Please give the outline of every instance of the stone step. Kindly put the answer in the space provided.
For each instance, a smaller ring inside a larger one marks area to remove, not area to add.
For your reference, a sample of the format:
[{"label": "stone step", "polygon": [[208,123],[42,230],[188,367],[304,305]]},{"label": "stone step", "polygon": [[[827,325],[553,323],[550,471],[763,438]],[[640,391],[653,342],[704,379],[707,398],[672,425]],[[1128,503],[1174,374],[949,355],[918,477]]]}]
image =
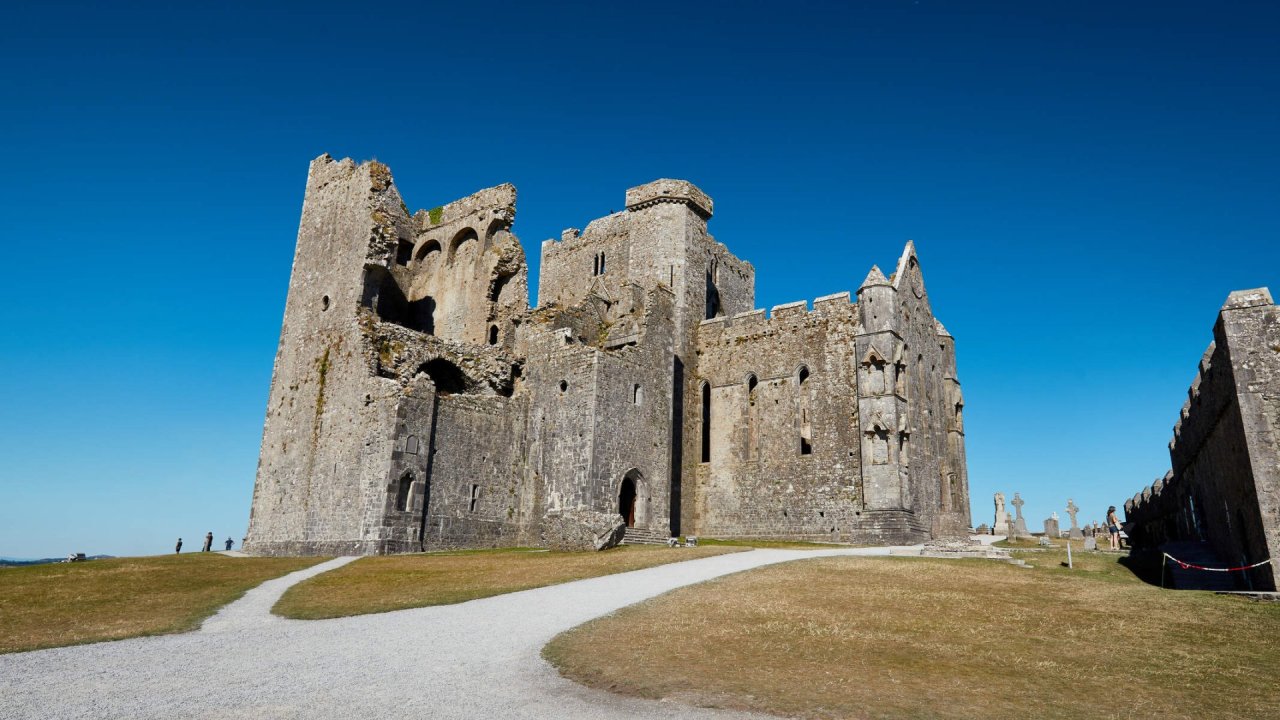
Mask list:
[{"label": "stone step", "polygon": [[668,545],[668,537],[666,534],[642,528],[627,528],[623,538],[620,544],[643,545]]}]

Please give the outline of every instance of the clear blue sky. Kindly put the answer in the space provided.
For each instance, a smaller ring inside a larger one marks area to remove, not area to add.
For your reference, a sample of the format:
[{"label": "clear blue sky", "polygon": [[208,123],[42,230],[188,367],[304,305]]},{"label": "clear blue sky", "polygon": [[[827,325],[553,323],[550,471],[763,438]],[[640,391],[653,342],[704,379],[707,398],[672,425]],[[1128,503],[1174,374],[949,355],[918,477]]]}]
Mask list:
[{"label": "clear blue sky", "polygon": [[715,198],[714,235],[757,268],[757,307],[855,289],[873,262],[890,269],[907,239],[916,240],[935,310],[955,337],[964,388],[974,523],[991,522],[992,492],[1022,492],[1032,528],[1072,496],[1092,521],[1165,472],[1172,427],[1222,301],[1232,289],[1280,284],[1280,8],[1273,2],[889,2],[659,5],[452,3],[438,7],[309,3],[266,11],[257,4],[23,3],[6,7],[0,36],[0,147],[8,169],[0,177],[0,556],[168,552],[175,538],[244,536],[308,160],[322,153],[387,162],[411,207],[429,207],[506,180],[520,188],[517,230],[534,268],[540,241],[623,206],[624,188],[660,177],[689,178]]}]

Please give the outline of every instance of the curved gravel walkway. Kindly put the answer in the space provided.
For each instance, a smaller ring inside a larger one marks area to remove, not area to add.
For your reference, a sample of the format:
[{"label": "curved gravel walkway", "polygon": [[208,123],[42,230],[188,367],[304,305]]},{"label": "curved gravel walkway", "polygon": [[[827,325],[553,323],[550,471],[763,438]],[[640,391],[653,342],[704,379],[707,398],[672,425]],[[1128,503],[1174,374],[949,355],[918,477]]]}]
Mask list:
[{"label": "curved gravel walkway", "polygon": [[320,621],[287,620],[271,615],[269,609],[289,585],[355,559],[341,558],[264,583],[222,610],[194,632],[0,656],[0,716],[8,718],[366,718],[744,718],[756,716],[618,696],[580,686],[561,677],[539,654],[554,635],[601,615],[679,587],[768,564],[811,557],[839,555],[888,555],[891,547],[824,550],[755,550],[672,564],[450,605]]}]

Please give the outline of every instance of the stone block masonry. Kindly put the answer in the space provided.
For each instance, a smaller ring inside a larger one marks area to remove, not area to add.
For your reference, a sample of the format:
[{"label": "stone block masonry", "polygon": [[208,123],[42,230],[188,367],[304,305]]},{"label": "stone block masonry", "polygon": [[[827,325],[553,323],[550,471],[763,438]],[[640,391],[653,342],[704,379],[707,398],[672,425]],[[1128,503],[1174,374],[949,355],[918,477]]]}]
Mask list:
[{"label": "stone block masonry", "polygon": [[1206,542],[1226,565],[1240,568],[1272,557],[1274,563],[1232,576],[1241,590],[1277,590],[1275,558],[1280,554],[1280,314],[1267,288],[1232,292],[1218,314],[1213,341],[1203,355],[1169,444],[1172,470],[1124,503],[1130,538],[1135,547],[1157,547],[1172,540]]},{"label": "stone block masonry", "polygon": [[321,157],[312,161],[268,407],[246,550],[262,554],[324,553],[361,554],[541,543],[547,521],[604,513],[654,533],[899,543],[952,534],[970,525],[961,395],[952,338],[933,315],[914,245],[908,243],[891,277],[874,267],[853,298],[846,292],[761,310],[754,308],[754,268],[708,234],[713,200],[690,182],[664,179],[626,190],[626,209],[541,244],[540,307],[528,307],[528,272],[521,246],[510,230],[515,214],[516,189],[506,184],[411,215],[385,165]]}]

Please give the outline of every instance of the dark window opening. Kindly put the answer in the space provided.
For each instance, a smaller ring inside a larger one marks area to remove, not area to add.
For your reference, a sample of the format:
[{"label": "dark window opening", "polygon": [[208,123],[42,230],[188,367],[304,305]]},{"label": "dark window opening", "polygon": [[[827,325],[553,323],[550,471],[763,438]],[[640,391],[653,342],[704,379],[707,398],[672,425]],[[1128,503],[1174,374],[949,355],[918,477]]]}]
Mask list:
[{"label": "dark window opening", "polygon": [[748,399],[750,404],[754,405],[756,401],[756,391],[758,384],[758,379],[754,374],[748,375]]},{"label": "dark window opening", "polygon": [[801,437],[800,442],[800,455],[812,455],[812,447],[810,442],[806,437]]},{"label": "dark window opening", "polygon": [[706,295],[705,306],[705,318],[710,319],[723,316],[724,314],[721,304],[719,293],[710,271],[707,271],[705,279],[705,291]]},{"label": "dark window opening", "polygon": [[397,244],[395,263],[399,265],[407,266],[411,260],[413,255],[413,244],[405,239],[400,239]]},{"label": "dark window opening", "polygon": [[703,383],[701,393],[702,391],[701,454],[701,462],[706,463],[710,462],[711,450],[711,389],[709,383]]},{"label": "dark window opening", "polygon": [[400,478],[397,486],[396,503],[395,507],[397,511],[407,511],[411,493],[412,484],[414,479],[411,472],[406,472]]},{"label": "dark window opening", "polygon": [[634,405],[641,405],[643,398],[643,392],[641,387],[638,383],[633,386],[633,396],[632,400]]},{"label": "dark window opening", "polygon": [[458,394],[466,392],[468,384],[465,374],[454,364],[442,358],[437,358],[426,363],[419,368],[419,373],[426,373],[433,382],[439,395],[445,395]]},{"label": "dark window opening", "polygon": [[798,384],[803,385],[810,375],[809,369],[805,366],[801,366],[798,375]]},{"label": "dark window opening", "polygon": [[434,317],[436,306],[435,300],[428,296],[411,301],[406,298],[395,279],[386,269],[379,266],[372,266],[366,269],[364,288],[361,303],[366,307],[374,311],[381,320],[399,325],[416,331],[434,335]]},{"label": "dark window opening", "polygon": [[488,344],[492,346],[497,345],[498,341],[498,337],[499,331],[497,325],[492,325],[489,330],[488,339]]},{"label": "dark window opening", "polygon": [[600,275],[599,261],[600,259],[598,254],[593,256],[593,264],[592,277]]},{"label": "dark window opening", "polygon": [[568,385],[567,381],[563,380],[559,384],[560,393],[564,393],[567,389]]},{"label": "dark window opening", "polygon": [[480,491],[480,487],[477,483],[470,486],[470,493],[469,512],[476,512]]},{"label": "dark window opening", "polygon": [[321,307],[322,311],[326,311],[329,309],[331,301],[329,295],[324,295],[321,300]]},{"label": "dark window opening", "polygon": [[605,253],[601,252],[599,256],[599,274],[604,275],[606,272],[606,258]]}]

